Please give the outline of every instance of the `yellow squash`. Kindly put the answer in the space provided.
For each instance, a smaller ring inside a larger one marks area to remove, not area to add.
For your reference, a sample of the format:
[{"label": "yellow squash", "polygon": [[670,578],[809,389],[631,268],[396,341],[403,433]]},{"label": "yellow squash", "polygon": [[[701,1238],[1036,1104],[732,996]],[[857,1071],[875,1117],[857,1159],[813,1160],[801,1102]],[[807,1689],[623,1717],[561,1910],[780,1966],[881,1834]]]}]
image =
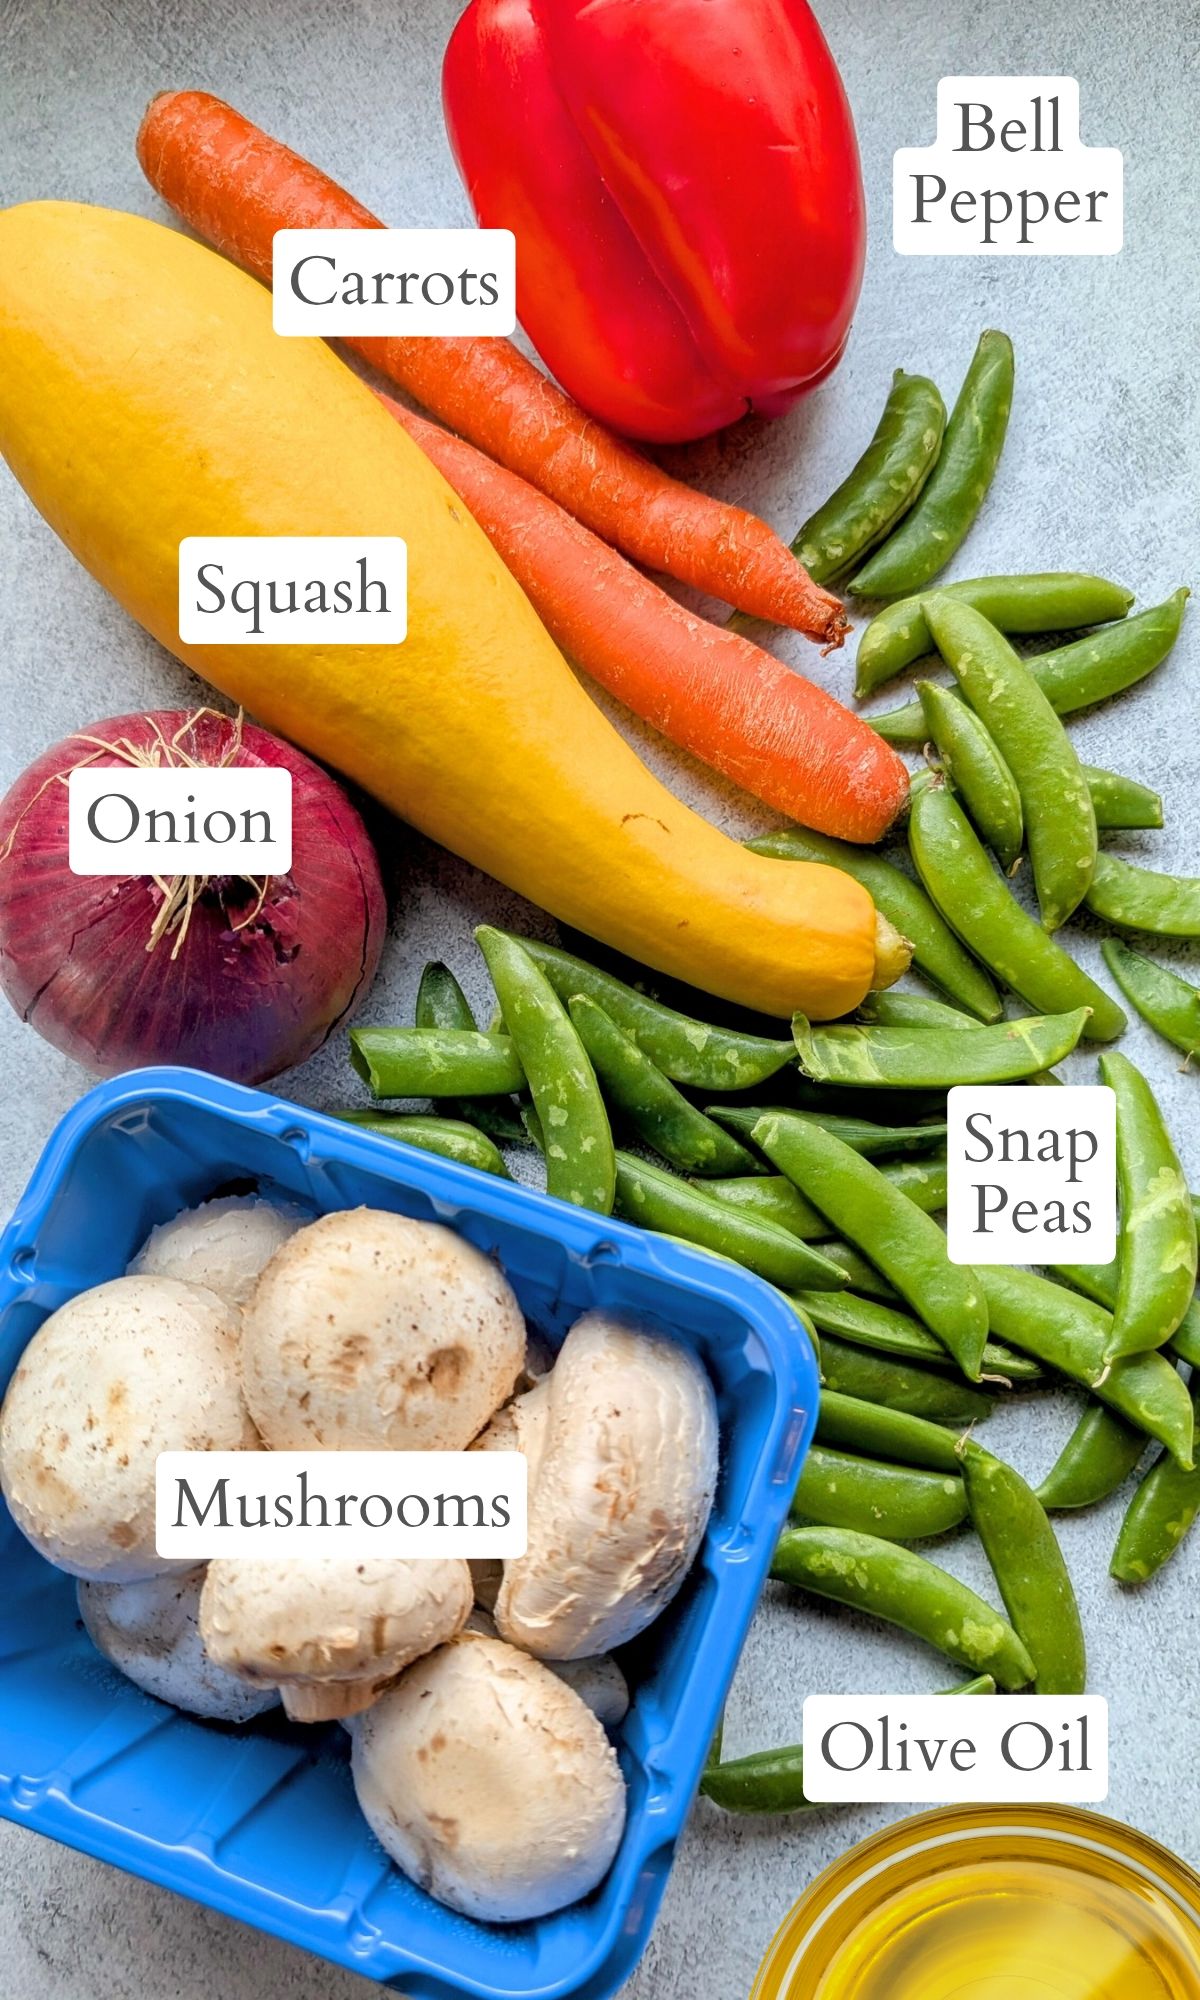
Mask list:
[{"label": "yellow squash", "polygon": [[[580,686],[519,588],[450,487],[324,342],[274,334],[268,292],[216,254],[166,227],[122,213],[67,203],[35,203],[0,212],[0,449],[32,500],[78,558],[163,645],[264,723],[337,767],[422,831],[568,923],[663,971],[771,1015],[838,1016],[897,973],[904,954],[860,885],[832,869],[753,856],[676,800],[648,771]],[[177,629],[178,545],[184,536],[398,535],[409,545],[409,637],[402,645],[182,645]]]}]

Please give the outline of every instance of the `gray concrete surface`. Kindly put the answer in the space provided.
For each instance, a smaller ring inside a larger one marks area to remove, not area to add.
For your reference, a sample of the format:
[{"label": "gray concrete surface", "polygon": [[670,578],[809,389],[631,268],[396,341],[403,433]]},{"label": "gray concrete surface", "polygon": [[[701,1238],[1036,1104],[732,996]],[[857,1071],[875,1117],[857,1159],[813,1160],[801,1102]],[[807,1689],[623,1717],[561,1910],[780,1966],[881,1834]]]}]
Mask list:
[{"label": "gray concrete surface", "polygon": [[[1195,576],[1200,449],[1195,390],[1194,101],[1200,22],[1191,0],[1068,0],[1053,10],[1026,0],[981,9],[959,0],[823,0],[820,10],[857,114],[872,214],[872,258],[846,362],[810,405],[775,427],[755,427],[678,456],[690,476],[791,528],[843,473],[867,439],[894,365],[927,370],[952,390],[984,324],[1004,326],[1016,342],[1019,388],[1001,477],[955,572],[1091,567],[1127,580],[1147,603]],[[224,95],[323,164],[389,220],[434,226],[468,219],[442,133],[436,75],[455,0],[183,0],[169,8],[137,0],[8,0],[0,8],[0,118],[4,200],[59,196],[160,213],[135,164],[132,139],[145,100],[160,87],[203,86]],[[1116,260],[898,260],[890,249],[891,151],[932,138],[935,84],[942,73],[1057,73],[1081,79],[1084,138],[1125,149],[1126,249]],[[0,2000],[317,2000],[353,2000],[362,1983],[317,1961],[9,1826],[0,1826]],[[0,472],[1,785],[53,739],[109,712],[193,699],[198,686],[108,601]],[[1082,1594],[1096,1686],[1113,1702],[1112,1810],[1200,1863],[1196,1549],[1136,1598],[1120,1593],[1105,1574],[1118,1513],[1112,1506],[1062,1529]],[[868,1809],[786,1823],[730,1823],[703,1806],[694,1814],[648,1956],[627,1989],[629,2000],[740,2000],[776,1924],[817,1869],[886,1816]],[[808,1690],[935,1687],[944,1671],[925,1654],[846,1616],[770,1601],[755,1624],[730,1708],[729,1750],[792,1739]],[[1156,784],[1166,796],[1168,831],[1128,838],[1120,851],[1189,872],[1197,869],[1195,630],[1153,683],[1077,726],[1085,756]],[[414,838],[398,837],[393,935],[369,1016],[404,1019],[422,960],[445,956],[481,995],[470,924],[520,915],[513,897]],[[0,1212],[12,1204],[52,1123],[86,1085],[85,1076],[0,1010]],[[1138,1025],[1125,1043],[1160,1088],[1195,1184],[1200,1184],[1199,1081]],[[1073,1420],[1068,1398],[1028,1400],[994,1426],[999,1443],[1031,1476],[1046,1469]],[[686,794],[734,832],[762,823],[738,801],[653,742],[645,753]],[[330,1105],[345,1093],[342,1053],[333,1049],[284,1085],[302,1103]],[[848,663],[827,663],[831,686],[849,687]],[[948,1559],[982,1582],[968,1547]],[[1089,961],[1096,947],[1084,923],[1072,931]],[[1077,1081],[1095,1075],[1086,1057],[1071,1067]],[[816,665],[798,640],[788,656]]]}]

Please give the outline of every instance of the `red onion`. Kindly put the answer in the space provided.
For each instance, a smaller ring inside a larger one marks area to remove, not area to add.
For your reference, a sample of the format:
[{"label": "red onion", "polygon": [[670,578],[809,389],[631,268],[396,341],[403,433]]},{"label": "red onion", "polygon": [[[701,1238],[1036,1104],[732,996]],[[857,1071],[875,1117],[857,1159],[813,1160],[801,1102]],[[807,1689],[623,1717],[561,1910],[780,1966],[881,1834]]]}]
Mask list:
[{"label": "red onion", "polygon": [[[17,781],[0,804],[0,986],[16,1011],[53,1045],[100,1074],[143,1064],[183,1063],[252,1084],[299,1063],[316,1051],[365,992],[377,968],[387,919],[377,858],[359,814],[339,786],[305,755],[256,726],[205,709],[124,715],[92,726],[50,748]],[[289,873],[256,881],[243,877],[98,877],[72,874],[68,864],[68,773],[77,766],[167,765],[282,767],[293,775],[293,857]]]}]

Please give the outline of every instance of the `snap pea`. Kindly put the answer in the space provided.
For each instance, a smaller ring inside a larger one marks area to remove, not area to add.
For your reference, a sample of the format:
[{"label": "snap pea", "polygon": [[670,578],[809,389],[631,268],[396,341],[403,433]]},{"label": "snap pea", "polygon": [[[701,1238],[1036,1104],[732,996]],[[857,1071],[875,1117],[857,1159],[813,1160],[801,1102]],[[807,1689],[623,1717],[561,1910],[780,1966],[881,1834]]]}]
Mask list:
[{"label": "snap pea", "polygon": [[[911,1316],[873,1298],[860,1296],[850,1290],[837,1293],[794,1293],[792,1299],[808,1316],[823,1335],[832,1334],[855,1345],[927,1366],[945,1368],[955,1366],[943,1343]],[[983,1351],[984,1378],[1002,1376],[1011,1382],[1041,1380],[1043,1372],[1038,1362],[1000,1343],[989,1341]],[[836,1261],[844,1264],[840,1251]]]},{"label": "snap pea", "polygon": [[[780,1814],[814,1807],[803,1791],[803,1750],[800,1744],[750,1754],[727,1762],[711,1761],[705,1766],[699,1792],[727,1812],[750,1815]],[[945,1696],[982,1696],[995,1694],[997,1684],[992,1676],[984,1673],[954,1688],[941,1691]]]},{"label": "snap pea", "polygon": [[1118,928],[1184,938],[1200,937],[1200,877],[1183,877],[1147,870],[1107,854],[1100,855],[1085,901],[1092,912]]},{"label": "snap pea", "polygon": [[[1066,572],[986,576],[943,585],[944,593],[971,606],[1003,633],[1029,634],[1072,629],[1123,619],[1133,603],[1133,593],[1108,580],[1093,575]],[[861,699],[935,649],[925,616],[925,598],[919,595],[898,600],[884,607],[864,630],[859,643],[856,665],[856,696]]]},{"label": "snap pea", "polygon": [[731,1134],[695,1107],[636,1044],[596,1003],[581,995],[571,999],[568,1009],[608,1101],[651,1149],[682,1171],[701,1174],[755,1174],[759,1161]]},{"label": "snap pea", "polygon": [[456,1161],[498,1177],[508,1178],[508,1171],[502,1157],[490,1138],[469,1123],[419,1114],[387,1114],[353,1109],[334,1113],[338,1118],[389,1139],[402,1142]]},{"label": "snap pea", "polygon": [[827,1391],[880,1406],[892,1412],[922,1419],[932,1424],[962,1427],[984,1419],[992,1410],[992,1399],[953,1373],[925,1368],[823,1334],[819,1336],[823,1399]]},{"label": "snap pea", "polygon": [[1190,1398],[1179,1374],[1161,1354],[1154,1352],[1124,1356],[1110,1364],[1103,1360],[1111,1329],[1111,1316],[1099,1306],[1030,1271],[1011,1266],[979,1266],[978,1273],[987,1302],[992,1333],[1056,1371],[1082,1383],[1131,1424],[1159,1440],[1188,1468],[1193,1462],[1193,1428]]},{"label": "snap pea", "polygon": [[1186,1180],[1153,1092],[1143,1075],[1126,1056],[1108,1051],[1100,1058],[1100,1078],[1115,1092],[1117,1173],[1119,1197],[1118,1284],[1105,1360],[1159,1348],[1173,1335],[1194,1295],[1197,1271],[1197,1229]]},{"label": "snap pea", "polygon": [[1111,1040],[1127,1026],[1125,1013],[1021,907],[994,868],[956,800],[944,786],[926,788],[914,802],[909,825],[909,839],[915,865],[932,898],[969,945],[1027,1005],[1063,1015],[1080,1006],[1092,1010],[1082,1032],[1088,1039]]},{"label": "snap pea", "polygon": [[861,1296],[888,1304],[895,1304],[899,1297],[894,1287],[861,1253],[856,1247],[839,1238],[830,1237],[821,1242],[822,1251],[846,1273],[847,1289],[852,1289]]},{"label": "snap pea", "polygon": [[1145,1432],[1126,1423],[1122,1418],[1099,1402],[1089,1400],[1070,1438],[1036,1492],[1041,1504],[1048,1510],[1070,1510],[1088,1507],[1106,1498],[1124,1482],[1145,1453],[1147,1440]]},{"label": "snap pea", "polygon": [[814,1028],[802,1015],[793,1018],[793,1032],[803,1073],[820,1082],[881,1087],[918,1087],[1017,1081],[1052,1067],[1074,1048],[1090,1019],[1087,1006],[1067,1012],[1008,1021],[992,1026],[979,1025],[972,1034],[945,1033],[925,1027],[842,1026]]},{"label": "snap pea", "polygon": [[[783,1176],[760,1174],[754,1177],[705,1180],[702,1184],[707,1191],[723,1201],[785,1227],[806,1240],[817,1241],[833,1234],[829,1220]],[[944,1209],[947,1197],[945,1158],[927,1161],[903,1159],[887,1163],[882,1169],[889,1181],[928,1213]]]},{"label": "snap pea", "polygon": [[814,1443],[810,1449],[793,1497],[792,1514],[823,1526],[857,1529],[893,1541],[920,1540],[950,1531],[966,1519],[967,1505],[963,1478],[855,1457]]},{"label": "snap pea", "polygon": [[788,1064],[794,1054],[787,1042],[738,1032],[690,1018],[640,992],[611,975],[558,948],[531,938],[518,940],[564,1003],[581,994],[597,1003],[672,1081],[707,1091],[747,1089],[773,1075]]},{"label": "snap pea", "polygon": [[844,573],[888,533],[916,500],[937,459],[947,419],[943,400],[933,381],[897,369],[885,407],[870,443],[845,480],[800,529],[792,548],[815,581],[824,584]]},{"label": "snap pea", "polygon": [[757,1105],[741,1106],[714,1105],[707,1108],[710,1115],[733,1131],[750,1137],[761,1118],[770,1112],[818,1123],[864,1157],[875,1158],[897,1153],[922,1154],[944,1145],[947,1128],[944,1122],[901,1126],[891,1126],[846,1116],[794,1110],[790,1107]]},{"label": "snap pea", "polygon": [[921,886],[883,857],[805,829],[785,828],[746,843],[752,851],[778,858],[825,863],[850,875],[869,891],[879,910],[913,944],[913,965],[953,1000],[988,1023],[999,1019],[1003,1008],[987,973],[971,958]]},{"label": "snap pea", "polygon": [[982,1543],[1010,1620],[1033,1662],[1036,1691],[1043,1695],[1084,1693],[1086,1686],[1086,1649],[1076,1595],[1054,1530],[1040,1501],[1018,1472],[970,1438],[959,1446],[971,1519]]},{"label": "snap pea", "polygon": [[1189,1057],[1200,1050],[1200,991],[1174,972],[1133,951],[1118,938],[1105,939],[1101,948],[1106,965],[1125,996],[1141,1017],[1167,1040]]},{"label": "snap pea", "polygon": [[[476,1031],[477,1023],[459,981],[448,967],[439,961],[426,963],[419,981],[415,1007],[415,1025],[419,1028]],[[517,1111],[501,1099],[467,1098],[446,1106],[446,1113],[481,1130],[490,1138],[520,1143],[524,1135]]]},{"label": "snap pea", "polygon": [[[1057,1277],[1092,1301],[1112,1312],[1118,1293],[1118,1259],[1102,1266],[1060,1265],[1052,1267]],[[1176,1359],[1195,1368],[1200,1368],[1200,1300],[1194,1297],[1189,1302],[1179,1323],[1171,1337],[1164,1345],[1164,1351]],[[1192,1197],[1193,1216],[1200,1223],[1195,1197]]]},{"label": "snap pea", "polygon": [[724,1204],[694,1185],[619,1150],[616,1155],[616,1207],[622,1216],[650,1230],[678,1237],[736,1261],[786,1291],[838,1288],[846,1283],[844,1272],[826,1256],[813,1249],[785,1229]]},{"label": "snap pea", "polygon": [[[1123,1521],[1110,1566],[1112,1576],[1127,1583],[1145,1582],[1175,1554],[1200,1512],[1200,1470],[1183,1471],[1169,1454],[1163,1454],[1151,1467],[1133,1495]],[[1193,1378],[1193,1404],[1196,1420],[1200,1424],[1200,1378]]]},{"label": "snap pea", "polygon": [[949,691],[928,681],[920,681],[917,688],[929,734],[939,754],[945,772],[986,845],[991,848],[1006,871],[1013,868],[1022,850],[1024,827],[1021,796],[1010,769],[977,713]]},{"label": "snap pea", "polygon": [[990,485],[1002,450],[1012,402],[1014,370],[1012,344],[1004,333],[988,329],[981,336],[945,429],[940,454],[918,500],[899,526],[853,578],[848,588],[857,596],[894,597],[918,590],[948,564],[968,533]]},{"label": "snap pea", "polygon": [[947,1473],[960,1473],[955,1437],[939,1422],[904,1412],[825,1386],[822,1390],[817,1415],[816,1438],[824,1444],[865,1455]]},{"label": "snap pea", "polygon": [[[797,1116],[772,1115],[759,1122],[753,1138],[771,1161],[828,1215],[840,1232],[867,1255],[953,1356],[970,1379],[978,1380],[989,1327],[984,1297],[970,1266],[949,1263],[943,1232],[932,1219],[919,1210],[870,1163],[828,1131]],[[954,1038],[973,1043],[974,1035]]]},{"label": "snap pea", "polygon": [[868,995],[858,1008],[858,1019],[874,1026],[913,1026],[953,1030],[980,1027],[978,1019],[946,1003],[923,995],[890,989]]},{"label": "snap pea", "polygon": [[469,1029],[395,1028],[353,1028],[349,1035],[351,1063],[377,1098],[432,1098],[511,1094],[525,1087],[525,1072],[511,1035]]},{"label": "snap pea", "polygon": [[1033,1679],[1034,1665],[1023,1642],[1004,1617],[959,1580],[915,1552],[870,1535],[838,1528],[802,1527],[784,1529],[769,1571],[774,1579],[886,1620],[933,1646],[945,1656],[974,1671],[988,1673],[1007,1691],[1025,1686]]},{"label": "snap pea", "polygon": [[[1119,622],[1111,623],[1085,637],[1027,660],[1027,666],[1060,717],[1100,702],[1140,682],[1166,658],[1178,637],[1189,592],[1183,587],[1162,604]],[[879,734],[895,745],[918,745],[924,740],[925,720],[918,700],[868,719]],[[1007,631],[1022,630],[989,610],[986,600],[975,605],[994,624]],[[918,658],[928,648],[929,636],[922,609],[918,650],[910,658]],[[974,602],[959,585],[946,585],[943,594]],[[889,606],[880,619],[903,607]]]},{"label": "snap pea", "polygon": [[1099,829],[1160,829],[1164,822],[1161,796],[1149,787],[1127,777],[1095,766],[1083,765],[1083,769]]},{"label": "snap pea", "polygon": [[987,728],[1019,791],[1026,826],[1029,856],[1044,928],[1053,931],[1071,915],[1089,887],[1097,858],[1096,816],[1077,755],[1051,703],[1007,640],[981,614],[941,593],[928,599],[926,617],[939,649],[977,713],[985,717]]},{"label": "snap pea", "polygon": [[613,1208],[615,1164],[609,1123],[595,1075],[575,1026],[545,976],[516,940],[486,925],[476,932],[507,1027],[520,1060],[544,1137],[547,1192],[570,1203],[607,1213]]}]

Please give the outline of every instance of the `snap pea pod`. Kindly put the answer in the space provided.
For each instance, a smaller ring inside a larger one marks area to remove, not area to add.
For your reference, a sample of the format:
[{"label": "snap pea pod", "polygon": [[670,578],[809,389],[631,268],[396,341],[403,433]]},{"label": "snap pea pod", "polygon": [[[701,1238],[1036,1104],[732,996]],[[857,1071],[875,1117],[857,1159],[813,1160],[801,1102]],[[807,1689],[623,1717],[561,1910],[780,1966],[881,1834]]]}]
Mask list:
[{"label": "snap pea pod", "polygon": [[947,1129],[944,1122],[903,1126],[891,1126],[845,1116],[795,1110],[786,1106],[751,1105],[747,1106],[714,1105],[707,1108],[710,1115],[733,1131],[751,1137],[757,1124],[769,1111],[818,1123],[864,1157],[875,1158],[899,1153],[921,1154],[943,1146]]},{"label": "snap pea pod", "polygon": [[[793,1293],[792,1299],[811,1319],[822,1335],[832,1334],[855,1345],[927,1366],[951,1369],[954,1365],[942,1342],[911,1316],[871,1297],[863,1297],[848,1289],[838,1293]],[[988,1341],[983,1350],[983,1378],[1002,1377],[1011,1382],[1042,1380],[1043,1372],[1037,1361],[1000,1343]],[[844,1262],[840,1252],[837,1261]]]},{"label": "snap pea pod", "polygon": [[967,1505],[963,1478],[859,1458],[814,1443],[810,1449],[793,1497],[792,1514],[819,1525],[854,1529],[894,1541],[920,1540],[950,1531],[966,1519]]},{"label": "snap pea pod", "polygon": [[[819,1338],[823,1398],[827,1391],[878,1405],[892,1412],[923,1419],[932,1424],[962,1427],[984,1419],[992,1410],[992,1399],[951,1372],[926,1368],[822,1334]],[[801,1292],[790,1294],[792,1301],[805,1295]]]},{"label": "snap pea pod", "polygon": [[971,1520],[981,1540],[1010,1621],[1034,1663],[1036,1691],[1042,1695],[1084,1693],[1086,1686],[1086,1648],[1076,1595],[1056,1536],[1042,1504],[1017,1471],[970,1438],[959,1446]]},{"label": "snap pea pod", "polygon": [[622,1216],[650,1230],[671,1235],[730,1258],[786,1291],[840,1288],[846,1284],[845,1274],[836,1264],[785,1229],[716,1200],[701,1189],[620,1150],[616,1155],[616,1207]]},{"label": "snap pea pod", "polygon": [[[424,967],[419,981],[415,1007],[415,1026],[419,1028],[476,1031],[477,1024],[462,987],[452,971],[441,961],[431,961]],[[446,1114],[477,1127],[492,1139],[520,1142],[524,1134],[516,1110],[499,1099],[467,1098],[446,1105]]]},{"label": "snap pea pod", "polygon": [[955,1437],[941,1422],[904,1412],[825,1386],[822,1390],[817,1414],[816,1437],[823,1444],[865,1455],[945,1473],[960,1473]]},{"label": "snap pea pod", "polygon": [[683,1172],[702,1174],[755,1174],[760,1162],[731,1134],[695,1107],[639,1047],[595,1002],[581,995],[571,999],[568,1009],[608,1101],[650,1148]]},{"label": "snap pea pod", "polygon": [[[1183,587],[1162,604],[1120,622],[1110,623],[1081,639],[1027,659],[1026,666],[1061,717],[1104,700],[1138,683],[1157,667],[1171,651],[1180,631],[1189,591]],[[919,701],[912,701],[897,709],[868,718],[878,733],[893,744],[916,746],[924,740],[925,722]],[[1023,630],[989,609],[987,602],[969,597],[965,586],[945,585],[942,595],[961,595],[1002,631]],[[910,657],[919,658],[931,644],[921,600],[911,600],[921,605],[918,649]],[[888,606],[879,619],[901,612],[903,606]],[[887,679],[899,666],[878,677]],[[859,656],[868,638],[864,633]],[[1122,621],[1119,610],[1111,615]]]},{"label": "snap pea pod", "polygon": [[[778,1814],[814,1808],[814,1803],[805,1796],[803,1785],[803,1750],[800,1744],[750,1754],[727,1762],[711,1761],[705,1766],[699,1792],[727,1812],[748,1815]],[[986,1673],[941,1693],[947,1696],[982,1696],[996,1693],[996,1681]]]},{"label": "snap pea pod", "polygon": [[509,1095],[526,1087],[525,1073],[515,1043],[509,1034],[460,1029],[395,1028],[353,1028],[349,1035],[351,1063],[377,1098],[458,1098],[476,1095]]},{"label": "snap pea pod", "polygon": [[1017,787],[1024,815],[1029,856],[1043,924],[1050,931],[1059,927],[1080,903],[1091,882],[1097,855],[1096,816],[1077,755],[1051,703],[1008,641],[977,612],[943,594],[929,597],[925,615],[943,656],[978,714],[986,718],[986,726]]},{"label": "snap pea pod", "polygon": [[[755,1177],[704,1180],[703,1187],[720,1200],[776,1223],[808,1241],[818,1241],[833,1234],[829,1220],[783,1176],[761,1174]],[[946,1165],[945,1158],[928,1161],[902,1159],[887,1163],[881,1170],[889,1180],[927,1213],[945,1209],[947,1196]]]},{"label": "snap pea pod", "polygon": [[510,1178],[504,1160],[490,1138],[469,1123],[419,1114],[389,1114],[352,1109],[335,1113],[338,1118],[391,1140],[405,1143],[501,1178]]},{"label": "snap pea pod", "polygon": [[1182,938],[1200,937],[1200,877],[1184,877],[1147,870],[1107,854],[1100,855],[1085,901],[1091,912],[1119,928]]},{"label": "snap pea pod", "polygon": [[847,477],[805,523],[791,546],[816,583],[825,583],[845,573],[889,532],[917,499],[937,459],[946,421],[945,405],[933,381],[897,370],[881,418],[869,445]]},{"label": "snap pea pod", "polygon": [[1074,1048],[1090,1019],[1087,1006],[1070,1011],[977,1027],[972,1034],[946,1034],[924,1027],[855,1026],[814,1027],[800,1014],[793,1018],[793,1032],[803,1072],[817,1081],[873,1087],[919,1087],[1018,1081],[1052,1067]]},{"label": "snap pea pod", "polygon": [[1145,1432],[1126,1423],[1122,1418],[1099,1402],[1089,1401],[1060,1455],[1037,1490],[1037,1497],[1045,1509],[1058,1511],[1085,1508],[1104,1500],[1122,1484],[1146,1452],[1147,1440]]},{"label": "snap pea pod", "polygon": [[1082,1032],[1088,1039],[1113,1040],[1127,1025],[1123,1010],[1017,902],[992,865],[957,801],[944,786],[925,788],[913,804],[909,826],[909,840],[915,865],[932,898],[969,945],[1025,1004],[1061,1015],[1081,1007],[1092,1010]]},{"label": "snap pea pod", "polygon": [[[918,1209],[871,1164],[833,1134],[797,1116],[773,1115],[761,1120],[752,1136],[771,1162],[826,1213],[841,1233],[867,1255],[953,1356],[969,1379],[978,1381],[988,1329],[987,1305],[971,1267],[949,1263],[943,1232],[933,1220]],[[973,1035],[953,1038],[973,1043]]]},{"label": "snap pea pod", "polygon": [[[1109,580],[1087,574],[1065,572],[985,576],[942,585],[943,593],[974,608],[999,630],[1008,634],[1028,634],[1074,629],[1123,619],[1133,603],[1133,593]],[[935,649],[925,616],[925,597],[918,595],[898,600],[881,609],[861,635],[856,662],[856,696],[861,699]]]},{"label": "snap pea pod", "polygon": [[948,421],[938,460],[917,502],[879,550],[854,577],[849,587],[858,596],[895,597],[917,591],[948,564],[969,531],[990,485],[1004,443],[1013,392],[1013,349],[1007,335],[990,329],[982,334]]},{"label": "snap pea pod", "polygon": [[692,1019],[634,989],[615,977],[558,948],[533,939],[521,939],[521,945],[565,1004],[580,994],[597,1003],[671,1080],[697,1089],[714,1091],[747,1089],[773,1075],[788,1064],[794,1054],[787,1042],[738,1032]]},{"label": "snap pea pod", "polygon": [[894,1287],[861,1253],[856,1247],[839,1238],[826,1238],[821,1244],[822,1251],[846,1273],[847,1289],[852,1289],[861,1296],[888,1304],[895,1304],[899,1297]]},{"label": "snap pea pod", "polygon": [[880,1618],[927,1642],[947,1657],[976,1673],[987,1672],[1007,1691],[1026,1686],[1033,1679],[1034,1665],[1024,1644],[1005,1618],[963,1583],[922,1556],[873,1536],[843,1529],[803,1527],[784,1529],[769,1571],[774,1579]]},{"label": "snap pea pod", "polygon": [[1091,797],[1098,829],[1160,829],[1164,822],[1161,796],[1149,787],[1125,776],[1099,767],[1083,765],[1083,772]]},{"label": "snap pea pod", "polygon": [[777,858],[825,863],[846,872],[868,890],[881,913],[913,944],[913,965],[953,1000],[988,1023],[999,1019],[1003,1008],[987,973],[972,959],[918,882],[877,854],[804,829],[785,828],[746,843],[752,851]]},{"label": "snap pea pod", "polygon": [[572,1204],[609,1214],[614,1203],[615,1161],[609,1123],[594,1072],[572,1021],[547,979],[517,941],[485,925],[474,933],[486,961],[506,1025],[523,1068],[544,1138],[547,1192]]},{"label": "snap pea pod", "polygon": [[869,994],[856,1012],[860,1021],[877,1026],[912,1026],[953,1030],[980,1027],[978,1019],[946,1003],[924,995],[890,989],[881,992]]},{"label": "snap pea pod", "polygon": [[[1058,1278],[1111,1313],[1118,1295],[1118,1259],[1102,1266],[1058,1265],[1052,1268]],[[1200,1368],[1200,1299],[1192,1297],[1175,1331],[1164,1345],[1164,1353],[1195,1368]],[[1192,1197],[1193,1216],[1200,1223],[1195,1197]]]},{"label": "snap pea pod", "polygon": [[980,1266],[978,1273],[987,1302],[993,1334],[1088,1388],[1127,1421],[1163,1443],[1182,1464],[1190,1468],[1193,1461],[1193,1429],[1191,1403],[1183,1381],[1164,1356],[1156,1352],[1124,1356],[1110,1364],[1103,1360],[1112,1325],[1110,1313],[1033,1272],[1014,1267]]},{"label": "snap pea pod", "polygon": [[917,687],[929,734],[939,754],[942,767],[986,845],[992,849],[1004,870],[1010,870],[1019,858],[1023,845],[1024,826],[1021,796],[1013,775],[986,727],[974,710],[949,690],[922,680]]},{"label": "snap pea pod", "polygon": [[[1169,1454],[1163,1454],[1151,1467],[1133,1495],[1123,1521],[1110,1566],[1112,1576],[1129,1584],[1148,1581],[1175,1553],[1200,1513],[1200,1470],[1183,1471]],[[1200,1378],[1193,1379],[1193,1405],[1196,1421],[1200,1424]]]},{"label": "snap pea pod", "polygon": [[1189,1057],[1200,1050],[1200,991],[1177,974],[1130,949],[1119,938],[1105,939],[1101,948],[1106,965],[1127,999],[1142,1018],[1167,1040]]},{"label": "snap pea pod", "polygon": [[1186,1180],[1160,1110],[1147,1080],[1125,1055],[1108,1051],[1100,1059],[1101,1080],[1115,1092],[1117,1172],[1119,1197],[1118,1284],[1106,1360],[1159,1348],[1173,1335],[1194,1295],[1197,1271],[1197,1229]]}]

